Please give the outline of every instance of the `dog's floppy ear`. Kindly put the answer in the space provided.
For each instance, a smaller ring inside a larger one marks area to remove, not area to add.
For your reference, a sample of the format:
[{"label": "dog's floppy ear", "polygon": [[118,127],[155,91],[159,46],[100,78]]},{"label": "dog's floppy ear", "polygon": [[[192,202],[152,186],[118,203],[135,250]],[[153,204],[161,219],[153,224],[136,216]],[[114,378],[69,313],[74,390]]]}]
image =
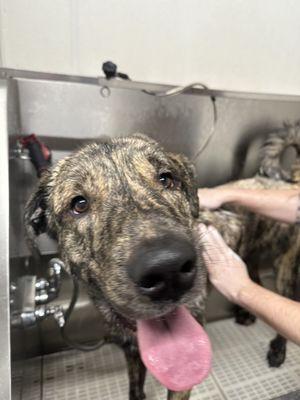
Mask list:
[{"label": "dog's floppy ear", "polygon": [[28,241],[30,245],[34,246],[35,241],[35,237],[39,235],[48,231],[47,209],[48,191],[48,187],[50,175],[50,172],[44,171],[37,188],[35,192],[31,196],[28,201],[25,207],[24,219],[26,232]]},{"label": "dog's floppy ear", "polygon": [[189,201],[191,209],[192,216],[196,218],[199,216],[199,202],[197,192],[197,187],[195,177],[195,169],[191,162],[183,154],[168,153],[168,156],[172,162],[176,171],[178,171],[183,187]]}]

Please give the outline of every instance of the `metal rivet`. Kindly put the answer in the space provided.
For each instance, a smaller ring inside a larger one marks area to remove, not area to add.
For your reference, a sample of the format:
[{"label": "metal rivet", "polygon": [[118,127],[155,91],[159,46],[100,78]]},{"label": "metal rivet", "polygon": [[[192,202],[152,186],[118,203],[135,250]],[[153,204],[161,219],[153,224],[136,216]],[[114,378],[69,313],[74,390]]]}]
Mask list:
[{"label": "metal rivet", "polygon": [[111,95],[111,91],[109,87],[105,86],[104,86],[100,88],[100,93],[102,97],[107,98]]}]

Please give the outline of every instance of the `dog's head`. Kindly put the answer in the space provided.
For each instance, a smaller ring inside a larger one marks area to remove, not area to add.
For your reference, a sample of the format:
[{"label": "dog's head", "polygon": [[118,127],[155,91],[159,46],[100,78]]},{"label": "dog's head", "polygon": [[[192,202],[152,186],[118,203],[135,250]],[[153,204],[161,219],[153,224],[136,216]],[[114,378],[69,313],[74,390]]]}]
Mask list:
[{"label": "dog's head", "polygon": [[61,257],[69,270],[87,284],[98,305],[109,315],[114,312],[130,320],[134,320],[163,315],[179,305],[191,302],[198,296],[205,296],[206,275],[197,246],[197,236],[194,232],[193,225],[198,213],[198,201],[193,169],[185,157],[165,152],[154,140],[142,135],[134,135],[130,137],[114,139],[105,143],[88,145],[77,152],[64,159],[42,176],[37,191],[33,194],[26,207],[25,218],[28,233],[31,238],[42,233],[46,232],[57,239]]}]

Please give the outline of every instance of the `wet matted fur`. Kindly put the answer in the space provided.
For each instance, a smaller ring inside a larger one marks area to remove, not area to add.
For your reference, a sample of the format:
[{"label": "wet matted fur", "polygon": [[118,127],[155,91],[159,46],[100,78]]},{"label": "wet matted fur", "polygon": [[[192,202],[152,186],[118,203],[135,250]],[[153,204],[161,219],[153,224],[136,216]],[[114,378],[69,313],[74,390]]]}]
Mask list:
[{"label": "wet matted fur", "polygon": [[[143,389],[145,370],[140,358],[135,336],[136,320],[162,316],[180,305],[186,305],[201,324],[203,323],[207,278],[198,243],[198,237],[194,227],[199,211],[197,192],[192,166],[184,156],[168,153],[155,141],[145,136],[137,134],[130,137],[114,139],[100,144],[90,144],[59,162],[42,176],[37,191],[33,194],[26,207],[25,218],[28,235],[33,241],[35,236],[45,232],[57,240],[60,256],[68,270],[87,285],[88,292],[94,303],[104,317],[111,340],[115,340],[124,350],[128,365],[130,385],[130,400],[139,400],[144,398]],[[195,267],[197,271],[193,285],[180,296],[172,296],[171,300],[152,301],[149,297],[141,293],[129,276],[133,257],[145,242],[158,241],[163,243],[175,237],[178,240],[188,244],[196,254]],[[87,198],[89,206],[85,213],[74,213],[74,198],[76,207],[81,207],[78,198]],[[188,393],[176,393],[169,391],[168,399],[184,400],[188,398]]]},{"label": "wet matted fur", "polygon": [[[69,271],[86,284],[91,298],[104,317],[111,335],[124,350],[128,365],[130,385],[130,400],[144,399],[143,389],[145,370],[140,358],[135,337],[136,319],[162,316],[178,305],[184,304],[188,307],[199,322],[203,323],[205,308],[207,278],[201,255],[201,241],[193,229],[198,221],[215,224],[229,245],[241,255],[248,264],[255,265],[258,254],[265,253],[278,269],[278,280],[279,292],[285,295],[292,296],[296,267],[298,263],[299,236],[297,227],[277,223],[254,215],[244,210],[237,209],[213,211],[199,210],[197,192],[192,165],[184,156],[167,153],[153,140],[139,134],[126,138],[114,139],[105,143],[89,145],[61,161],[42,176],[37,190],[26,205],[25,221],[29,237],[33,240],[36,235],[46,232],[57,240],[61,257]],[[180,297],[172,301],[154,302],[139,293],[127,273],[131,255],[145,240],[167,237],[171,232],[183,238],[193,246],[197,255],[196,263],[197,273],[193,286]],[[234,184],[244,187],[272,187],[285,184],[268,178],[256,178],[240,181]],[[89,206],[87,212],[77,215],[72,212],[73,202],[79,196],[87,198]],[[282,362],[282,349],[286,343],[279,337],[280,356],[275,345],[271,350],[271,358],[275,357],[274,365]],[[189,392],[177,393],[169,391],[168,399],[184,400],[189,398]],[[174,183],[169,187],[163,186],[159,177],[166,172]]]}]

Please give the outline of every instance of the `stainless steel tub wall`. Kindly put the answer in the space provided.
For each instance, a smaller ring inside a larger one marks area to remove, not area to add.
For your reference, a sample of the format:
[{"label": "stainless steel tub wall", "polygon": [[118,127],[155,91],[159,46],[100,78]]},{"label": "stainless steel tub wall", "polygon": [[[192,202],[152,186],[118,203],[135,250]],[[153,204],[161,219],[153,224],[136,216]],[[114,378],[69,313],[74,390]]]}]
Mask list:
[{"label": "stainless steel tub wall", "polygon": [[[9,120],[10,145],[14,146],[16,137],[21,134],[36,133],[53,151],[55,161],[86,141],[95,140],[102,136],[114,137],[139,132],[147,133],[162,143],[168,150],[182,152],[192,158],[210,133],[213,125],[213,116],[210,97],[201,92],[168,98],[156,98],[137,90],[134,83],[112,82],[98,79],[66,77],[31,73],[25,78],[16,75],[10,79]],[[283,121],[295,122],[300,116],[300,101],[298,97],[255,96],[215,92],[218,118],[214,136],[205,150],[195,162],[198,176],[198,183],[202,186],[210,186],[240,177],[250,176],[257,170],[258,160],[258,149],[265,135],[273,129],[282,126]],[[12,159],[11,164],[11,203],[13,208],[12,217],[10,247],[11,255],[17,257],[29,255],[24,240],[22,217],[24,204],[35,183],[36,178],[29,160]],[[42,238],[42,246],[44,253],[53,252],[56,246]],[[105,85],[112,85],[109,97],[102,97],[101,88]]]},{"label": "stainless steel tub wall", "polygon": [[[5,77],[9,86],[8,103],[8,125],[10,148],[14,148],[18,135],[35,132],[53,151],[54,161],[58,160],[87,141],[94,140],[102,136],[114,137],[142,131],[158,140],[170,151],[183,152],[189,157],[193,157],[211,130],[213,122],[213,116],[210,97],[201,91],[197,91],[171,98],[155,98],[141,92],[141,88],[165,90],[164,86],[139,84],[131,82],[107,81],[101,79],[73,77],[5,70],[0,71],[0,76]],[[295,122],[300,116],[300,99],[296,97],[246,95],[234,93],[213,92],[216,99],[218,118],[214,136],[205,150],[196,161],[199,185],[210,186],[236,178],[250,176],[256,171],[258,163],[258,149],[266,134],[275,128],[282,126],[283,121]],[[55,244],[44,238],[40,241],[43,256],[40,264],[33,262],[25,242],[22,218],[24,205],[36,182],[35,172],[28,160],[12,158],[10,162],[10,236],[11,276],[15,278],[29,272],[43,275],[48,257],[55,252]],[[57,328],[52,321],[42,322],[39,327],[26,332],[20,331],[14,333],[13,340],[14,356],[19,357],[59,350],[63,345]],[[97,338],[101,333],[101,321],[84,293],[80,299],[70,330],[76,340]],[[209,305],[209,318],[214,319],[224,317],[230,312],[230,306],[220,297],[214,294]],[[61,300],[67,306],[71,292],[70,282],[65,278]],[[109,86],[110,93],[109,97],[103,97],[102,86]],[[85,328],[89,325],[88,335]]]},{"label": "stainless steel tub wall", "polygon": [[1,232],[0,245],[0,355],[0,399],[5,399],[10,400],[11,395],[10,376],[11,369],[10,364],[10,326],[9,303],[9,218],[8,211],[9,207],[8,190],[9,181],[8,180],[8,147],[7,124],[7,82],[0,79],[0,170],[0,192],[1,196],[0,219]]},{"label": "stainless steel tub wall", "polygon": [[[17,79],[17,89],[19,96],[19,120],[20,128],[23,133],[34,132],[41,136],[54,148],[65,150],[75,147],[83,140],[96,139],[103,135],[113,137],[138,132],[147,133],[158,140],[170,150],[182,152],[192,158],[211,130],[213,115],[209,96],[205,95],[188,94],[169,98],[155,98],[139,91],[126,88],[118,88],[117,82],[111,89],[110,97],[102,97],[99,83],[73,83],[62,81],[49,81],[26,79]],[[238,97],[234,94],[225,96],[221,93],[216,93],[218,114],[218,121],[214,137],[196,164],[199,184],[210,185],[230,180],[239,171],[249,145],[256,139],[262,139],[262,135],[272,129],[282,125],[285,120],[294,121],[299,118],[299,98],[251,97]],[[254,160],[248,161],[242,171],[244,175],[251,175],[256,168],[257,154]],[[102,86],[109,83],[101,81]],[[64,141],[58,139],[64,137]]]}]

